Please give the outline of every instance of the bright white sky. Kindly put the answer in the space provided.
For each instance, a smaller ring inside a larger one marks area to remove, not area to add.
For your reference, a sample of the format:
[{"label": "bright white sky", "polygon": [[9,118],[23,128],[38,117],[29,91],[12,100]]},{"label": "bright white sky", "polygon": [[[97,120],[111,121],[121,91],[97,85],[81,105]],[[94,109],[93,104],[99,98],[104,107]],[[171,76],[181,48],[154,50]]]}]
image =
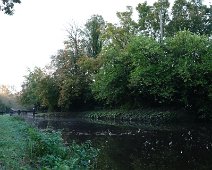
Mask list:
[{"label": "bright white sky", "polygon": [[[27,74],[27,68],[33,68],[36,66],[43,67],[50,62],[50,56],[56,53],[58,49],[63,48],[63,42],[66,38],[67,34],[65,30],[68,24],[73,22],[74,20],[76,24],[82,25],[94,14],[102,15],[105,20],[111,22],[117,22],[116,11],[125,11],[127,5],[135,7],[139,3],[145,2],[142,0],[22,0],[21,5],[15,5],[15,12],[13,16],[7,16],[1,12],[0,15],[0,84],[13,85],[19,90],[21,90],[21,85],[24,80],[23,76]],[[148,0],[149,4],[156,0]],[[204,0],[208,2],[212,0]]]}]

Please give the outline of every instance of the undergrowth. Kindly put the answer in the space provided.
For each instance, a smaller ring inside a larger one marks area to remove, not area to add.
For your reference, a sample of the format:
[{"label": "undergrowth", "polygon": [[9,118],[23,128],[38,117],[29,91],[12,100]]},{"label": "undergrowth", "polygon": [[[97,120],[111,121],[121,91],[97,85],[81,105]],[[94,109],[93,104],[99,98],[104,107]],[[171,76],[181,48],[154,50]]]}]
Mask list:
[{"label": "undergrowth", "polygon": [[59,132],[54,131],[48,132],[50,131],[45,131],[41,133],[36,129],[30,127],[29,132],[29,136],[28,149],[29,155],[31,160],[33,160],[33,167],[36,168],[43,167],[46,169],[93,169],[95,164],[95,158],[96,158],[98,154],[98,150],[92,147],[90,141],[85,142],[85,143],[80,145],[73,142],[69,146],[65,146],[62,140],[61,133]]},{"label": "undergrowth", "polygon": [[89,140],[83,144],[78,144],[73,141],[68,147],[63,142],[61,132],[57,132],[52,130],[41,131],[31,126],[22,120],[18,117],[12,117],[5,115],[7,116],[0,116],[0,168],[1,170],[32,169],[43,169],[47,170],[53,169],[57,170],[58,169],[66,170],[71,169],[94,169],[95,165],[95,160],[98,154],[99,150],[91,146],[91,142]]}]

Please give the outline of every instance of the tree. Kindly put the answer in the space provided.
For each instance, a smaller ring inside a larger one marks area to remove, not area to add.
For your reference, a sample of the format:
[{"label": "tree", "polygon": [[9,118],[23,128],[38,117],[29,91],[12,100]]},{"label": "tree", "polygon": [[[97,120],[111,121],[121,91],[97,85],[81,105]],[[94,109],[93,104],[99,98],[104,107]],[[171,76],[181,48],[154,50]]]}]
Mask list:
[{"label": "tree", "polygon": [[38,91],[39,95],[39,99],[42,106],[48,109],[48,111],[53,111],[58,110],[59,106],[58,108],[59,91],[59,88],[57,84],[56,80],[53,76],[49,75],[46,74],[40,81],[36,90]]},{"label": "tree", "polygon": [[85,25],[84,35],[85,41],[85,47],[86,53],[89,57],[93,57],[95,58],[100,53],[102,48],[103,42],[101,38],[101,34],[102,34],[105,27],[105,22],[102,16],[98,15],[93,15],[87,22]]},{"label": "tree", "polygon": [[138,4],[137,8],[136,8],[139,14],[138,25],[137,27],[142,35],[145,35],[153,37],[157,39],[159,39],[160,35],[160,11],[161,13],[163,25],[164,30],[162,31],[166,33],[166,26],[168,23],[170,19],[168,14],[168,10],[169,6],[170,5],[168,0],[161,0],[163,1],[156,2],[152,5],[154,6],[147,5],[147,2],[141,3],[143,4]]},{"label": "tree", "polygon": [[41,107],[44,107],[51,111],[56,109],[57,108],[58,98],[58,88],[54,78],[49,75],[43,70],[37,67],[33,69],[35,70],[30,71],[29,69],[29,73],[26,77],[25,75],[25,81],[22,86],[22,90],[20,94],[20,102],[24,105],[28,107],[32,107],[36,106],[38,110],[40,106]]},{"label": "tree", "polygon": [[70,110],[81,109],[86,106],[89,105],[90,95],[91,93],[89,87],[89,80],[88,76],[81,68],[78,64],[72,52],[70,51],[64,50],[60,50],[57,55],[52,57],[53,74],[59,88],[59,94],[58,105],[64,110]]},{"label": "tree", "polygon": [[212,42],[207,37],[194,34],[188,31],[183,31],[176,34],[177,35],[166,40],[165,45],[166,43],[166,52],[168,56],[169,56],[171,60],[170,65],[172,68],[173,83],[175,90],[174,101],[179,103],[188,110],[194,111],[196,113],[205,112],[203,113],[209,114],[211,111],[210,107],[211,99],[211,88],[212,64],[211,60],[212,46]]},{"label": "tree", "polygon": [[104,30],[105,26],[105,22],[102,16],[98,15],[93,15],[86,23],[84,29],[82,28],[80,28],[76,25],[75,24],[69,25],[69,28],[67,29],[68,35],[68,40],[64,42],[65,46],[65,49],[71,51],[74,55],[76,61],[80,56],[84,56],[87,55],[88,57],[92,57],[96,58],[97,56],[101,51],[103,43],[101,36]]},{"label": "tree", "polygon": [[127,8],[127,10],[123,12],[117,12],[116,14],[119,20],[119,23],[122,28],[130,34],[135,35],[137,32],[136,28],[137,28],[136,22],[132,19],[133,12],[133,8],[130,6],[125,7]]},{"label": "tree", "polygon": [[14,8],[14,4],[17,3],[21,3],[21,1],[19,0],[2,0],[2,2],[0,4],[0,10],[4,12],[5,14],[12,15],[14,11],[13,8]]},{"label": "tree", "polygon": [[[91,94],[90,84],[92,81],[93,74],[99,65],[100,61],[97,57],[101,51],[103,43],[101,37],[102,31],[103,33],[105,23],[102,16],[97,15],[93,15],[87,22],[85,25],[85,29],[80,29],[79,27],[70,25],[70,28],[66,31],[68,31],[68,39],[65,43],[65,50],[59,50],[57,55],[52,57],[52,66],[54,78],[57,79],[57,84],[59,88],[59,96],[58,105],[64,110],[83,109],[81,108],[89,106],[92,101],[93,103],[93,98]],[[95,68],[91,68],[91,66],[95,66]]]},{"label": "tree", "polygon": [[40,81],[44,76],[43,71],[39,68],[36,67],[32,72],[30,69],[28,75],[25,76],[25,80],[23,84],[22,85],[22,90],[20,96],[20,101],[23,105],[27,106],[32,105],[30,106],[36,105],[40,105],[39,94],[38,90],[37,92],[38,86],[38,85]]},{"label": "tree", "polygon": [[67,30],[68,36],[68,40],[67,40],[64,42],[66,50],[68,50],[72,52],[74,56],[74,59],[77,60],[77,58],[84,54],[84,40],[82,35],[83,33],[82,34],[82,29],[81,29],[75,24],[70,25],[72,24],[70,24],[68,29]]},{"label": "tree", "polygon": [[127,87],[129,71],[128,72],[129,67],[128,66],[128,61],[125,57],[123,49],[112,47],[114,46],[108,46],[110,47],[106,48],[102,55],[104,55],[104,62],[99,71],[96,75],[95,73],[93,84],[92,82],[92,91],[96,99],[101,102],[105,105],[113,106],[113,107],[122,105],[126,103],[128,99],[129,101],[128,94],[128,87]]},{"label": "tree", "polygon": [[172,79],[172,75],[170,71],[169,60],[165,56],[165,54],[159,42],[158,42],[152,38],[143,36],[138,36],[131,40],[128,46],[128,53],[129,57],[132,62],[131,68],[132,67],[129,78],[129,87],[134,99],[137,104],[140,100],[140,104],[146,104],[150,105],[155,104],[165,104],[163,103],[169,104],[172,100],[173,95],[174,91],[173,87],[171,83]]},{"label": "tree", "polygon": [[115,24],[109,23],[106,25],[106,29],[103,35],[103,37],[105,41],[105,46],[110,46],[119,49],[124,49],[125,47],[129,42],[130,38],[137,34],[136,27],[136,23],[132,18],[133,11],[132,7],[128,6],[127,9],[127,11],[123,12],[117,12],[117,14],[116,14],[119,20],[119,24]]},{"label": "tree", "polygon": [[176,0],[172,8],[172,19],[169,24],[168,23],[167,30],[169,35],[173,35],[179,31],[188,30],[194,33],[202,35],[208,35],[210,36],[212,32],[212,6],[208,7],[204,5],[199,1],[193,0],[189,1],[185,0]]},{"label": "tree", "polygon": [[168,0],[161,0],[154,3],[153,6],[149,5],[145,2],[141,4],[138,4],[137,9],[139,16],[137,27],[140,33],[141,34],[153,37],[158,40],[160,36],[161,32],[160,27],[160,15],[162,18],[162,33],[164,33],[164,37],[172,36],[179,31],[188,30],[194,33],[202,35],[211,35],[212,31],[212,5],[208,6],[202,4],[201,1],[193,0],[175,0],[174,4],[171,10],[171,14],[169,14],[169,5],[170,5]]}]

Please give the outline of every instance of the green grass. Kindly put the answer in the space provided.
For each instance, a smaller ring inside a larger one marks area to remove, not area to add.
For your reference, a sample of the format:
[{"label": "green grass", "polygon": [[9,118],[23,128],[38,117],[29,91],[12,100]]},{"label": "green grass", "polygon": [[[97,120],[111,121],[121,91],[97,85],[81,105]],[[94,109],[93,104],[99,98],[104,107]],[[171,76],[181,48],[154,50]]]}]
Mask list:
[{"label": "green grass", "polygon": [[53,169],[93,169],[95,164],[95,160],[98,154],[98,149],[93,148],[90,142],[88,141],[83,144],[79,145],[74,142],[67,147],[64,143],[60,132],[53,131],[48,129],[47,131],[42,131],[42,132],[26,123],[19,117],[12,117],[5,115],[0,117],[0,170],[33,169],[46,169],[44,170]]},{"label": "green grass", "polygon": [[19,168],[20,169],[30,167],[28,166],[26,150],[27,142],[25,130],[27,129],[28,125],[25,123],[13,117],[7,116],[0,116],[0,165],[0,169],[15,169]]}]

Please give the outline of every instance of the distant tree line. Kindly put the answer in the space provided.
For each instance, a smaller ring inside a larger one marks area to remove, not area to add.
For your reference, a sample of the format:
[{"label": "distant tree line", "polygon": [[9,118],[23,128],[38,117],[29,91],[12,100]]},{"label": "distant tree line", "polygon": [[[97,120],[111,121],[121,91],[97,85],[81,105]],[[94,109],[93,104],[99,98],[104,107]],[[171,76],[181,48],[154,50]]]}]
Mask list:
[{"label": "distant tree line", "polygon": [[[20,100],[22,104],[29,105],[34,105],[45,108],[51,111],[61,110],[68,111],[72,110],[93,109],[96,107],[108,107],[112,108],[123,107],[132,109],[144,106],[164,106],[182,108],[202,116],[208,115],[211,111],[212,87],[212,43],[211,39],[212,27],[212,6],[207,6],[196,0],[176,0],[169,14],[169,0],[165,0],[161,2],[155,2],[152,7],[146,3],[138,4],[136,9],[138,13],[138,21],[132,20],[133,8],[128,6],[126,12],[116,12],[119,19],[119,24],[106,23],[102,17],[98,15],[93,15],[82,28],[75,25],[69,25],[67,41],[64,44],[64,49],[59,50],[57,54],[53,56],[50,65],[44,69],[37,68],[30,70],[24,81],[20,95]],[[160,36],[160,20],[159,15],[162,11],[164,41],[159,42]]]}]

